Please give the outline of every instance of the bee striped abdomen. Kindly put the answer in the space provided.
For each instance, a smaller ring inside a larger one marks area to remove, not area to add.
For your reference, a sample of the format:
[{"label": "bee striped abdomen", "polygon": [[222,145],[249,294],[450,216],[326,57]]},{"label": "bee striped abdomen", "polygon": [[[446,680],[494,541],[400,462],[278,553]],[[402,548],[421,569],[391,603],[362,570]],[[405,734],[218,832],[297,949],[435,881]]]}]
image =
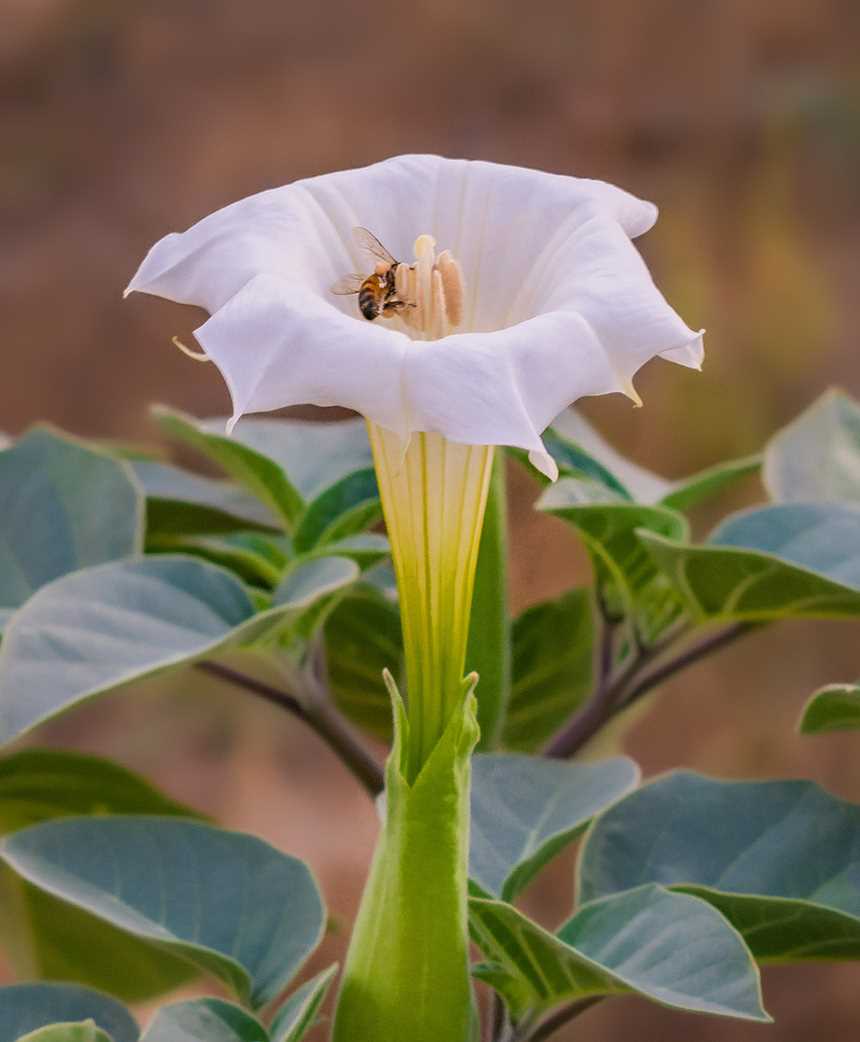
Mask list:
[{"label": "bee striped abdomen", "polygon": [[381,311],[384,290],[379,277],[375,274],[368,277],[362,285],[359,291],[358,301],[360,310],[366,319],[371,321],[377,318]]}]

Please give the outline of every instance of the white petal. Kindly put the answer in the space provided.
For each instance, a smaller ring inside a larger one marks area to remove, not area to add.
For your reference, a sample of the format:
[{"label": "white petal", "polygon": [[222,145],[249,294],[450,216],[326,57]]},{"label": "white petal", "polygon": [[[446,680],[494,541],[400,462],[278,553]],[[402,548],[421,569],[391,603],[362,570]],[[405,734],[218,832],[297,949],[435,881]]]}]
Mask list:
[{"label": "white petal", "polygon": [[195,333],[195,337],[223,374],[233,401],[233,423],[245,412],[267,411],[298,404],[347,406],[406,438],[409,431],[408,415],[402,394],[401,373],[404,354],[413,344],[406,336],[368,322],[357,323],[324,302],[269,274],[254,277]]},{"label": "white petal", "polygon": [[[403,436],[412,431],[439,431],[457,442],[523,446],[547,475],[554,469],[539,436],[554,416],[579,397],[618,391],[634,396],[632,377],[643,364],[656,355],[696,368],[701,363],[701,336],[688,328],[660,295],[631,240],[654,224],[656,208],[608,184],[511,167],[426,156],[403,156],[369,167],[305,180],[240,201],[208,217],[183,234],[167,236],[152,249],[128,288],[200,305],[213,313],[196,337],[224,374],[233,398],[234,415],[302,403],[348,406]],[[369,227],[396,256],[409,260],[415,236],[427,232],[460,260],[466,283],[464,332],[435,342],[414,342],[381,322],[368,323],[359,316],[355,298],[332,296],[329,286],[348,271],[371,269],[352,243],[351,231],[357,224]]]},{"label": "white petal", "polygon": [[[397,258],[410,258],[413,241],[421,233],[432,233],[441,249],[451,249],[464,268],[473,321],[470,328],[491,329],[519,320],[515,304],[532,269],[570,232],[597,210],[633,236],[647,230],[656,218],[656,208],[613,186],[600,182],[490,163],[443,159],[436,156],[401,156],[360,169],[327,174],[254,195],[211,214],[182,234],[169,234],[152,248],[125,292],[142,291],[216,311],[256,274],[269,273],[294,281],[327,298],[333,281],[367,261],[353,246],[350,230],[357,225],[367,226]],[[349,300],[335,302],[350,314]]]}]

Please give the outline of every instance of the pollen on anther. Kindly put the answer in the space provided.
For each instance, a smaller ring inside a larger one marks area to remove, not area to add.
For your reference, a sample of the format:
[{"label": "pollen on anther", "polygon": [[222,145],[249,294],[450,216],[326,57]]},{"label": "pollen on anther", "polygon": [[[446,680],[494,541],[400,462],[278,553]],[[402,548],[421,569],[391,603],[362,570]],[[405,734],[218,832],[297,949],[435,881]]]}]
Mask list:
[{"label": "pollen on anther", "polygon": [[432,272],[431,293],[431,319],[432,323],[431,334],[435,340],[444,337],[449,332],[449,318],[446,306],[446,300],[442,277],[440,271],[434,268]]},{"label": "pollen on anther", "polygon": [[463,281],[462,272],[458,263],[453,257],[449,250],[444,250],[437,258],[436,267],[440,275],[448,321],[453,328],[461,324],[463,317]]}]

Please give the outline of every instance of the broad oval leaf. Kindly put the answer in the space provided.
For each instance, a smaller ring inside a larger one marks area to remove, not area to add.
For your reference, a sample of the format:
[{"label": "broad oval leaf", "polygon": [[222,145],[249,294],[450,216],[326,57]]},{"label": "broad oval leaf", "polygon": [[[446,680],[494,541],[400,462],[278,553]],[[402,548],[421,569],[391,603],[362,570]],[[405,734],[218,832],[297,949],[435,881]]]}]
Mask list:
[{"label": "broad oval leaf", "polygon": [[623,756],[592,764],[581,764],[517,755],[478,755],[473,758],[472,773],[469,877],[486,893],[511,901],[547,862],[585,830],[591,818],[636,786],[640,771],[633,761]]},{"label": "broad oval leaf", "polygon": [[34,428],[10,448],[0,452],[0,609],[11,610],[18,608],[40,587],[69,572],[133,555],[142,549],[143,527],[143,500],[128,465],[45,428]]},{"label": "broad oval leaf", "polygon": [[238,1006],[217,998],[203,998],[174,1004],[161,1008],[144,1033],[141,1042],[269,1042],[269,1034],[256,1018]]},{"label": "broad oval leaf", "polygon": [[323,556],[304,559],[296,562],[273,593],[272,603],[276,606],[289,606],[294,610],[300,610],[311,607],[322,598],[339,590],[355,581],[359,577],[360,571],[356,563],[347,557],[333,556]]},{"label": "broad oval leaf", "polygon": [[758,960],[860,959],[860,887],[857,883],[857,865],[860,861],[860,807],[835,798],[811,782],[723,782],[682,770],[657,779],[619,802],[599,819],[587,840],[579,868],[581,897],[587,901],[652,882],[693,893],[717,907],[740,931]]},{"label": "broad oval leaf", "polygon": [[71,1023],[58,1023],[37,1029],[21,1037],[17,1042],[112,1042],[110,1036],[100,1029],[92,1019],[83,1022]]},{"label": "broad oval leaf", "polygon": [[816,734],[835,731],[860,729],[860,683],[856,684],[835,684],[822,687],[811,696],[804,709],[798,726],[802,734]]},{"label": "broad oval leaf", "polygon": [[279,1009],[272,1021],[270,1031],[272,1042],[300,1042],[317,1021],[320,1009],[338,969],[337,963],[329,967],[299,987]]},{"label": "broad oval leaf", "polygon": [[758,970],[741,938],[719,913],[702,900],[655,886],[645,886],[582,907],[555,935],[535,924],[511,905],[473,897],[468,904],[473,938],[489,961],[474,972],[502,995],[514,1020],[546,1011],[560,1004],[594,996],[634,994],[677,1009],[766,1022],[770,1019],[762,1008]]},{"label": "broad oval leaf", "polygon": [[750,511],[730,519],[716,531],[707,545],[690,545],[643,531],[639,536],[678,591],[692,615],[699,620],[731,620],[764,621],[789,617],[853,617],[860,614],[860,510],[842,505],[790,504]]},{"label": "broad oval leaf", "polygon": [[[64,577],[39,591],[9,624],[0,651],[0,741],[7,741],[80,701],[168,668],[187,665],[196,659],[227,648],[252,644],[274,629],[299,622],[332,590],[335,577],[322,565],[325,581],[315,586],[306,572],[281,590],[275,607],[258,614],[245,587],[229,572],[191,557],[166,555],[108,564]],[[346,568],[358,570],[352,562],[344,561],[339,581],[347,579]]]},{"label": "broad oval leaf", "polygon": [[[353,419],[321,422],[282,418],[242,417],[230,437],[247,448],[277,464],[289,478],[291,484],[307,502],[311,502],[325,490],[353,472],[373,466],[372,455],[364,419]],[[218,434],[225,430],[226,418],[199,420],[199,425],[204,431]]]},{"label": "broad oval leaf", "polygon": [[207,535],[244,530],[278,531],[280,526],[276,516],[260,500],[227,481],[208,478],[166,463],[150,460],[133,460],[130,465],[146,496],[146,525],[148,541],[164,536]]},{"label": "broad oval leaf", "polygon": [[325,623],[326,656],[329,683],[336,705],[353,723],[387,741],[391,736],[391,704],[382,679],[382,670],[387,669],[398,679],[402,672],[403,650],[400,617],[397,605],[374,587],[362,583],[352,588],[336,606]]},{"label": "broad oval leaf", "polygon": [[848,587],[860,589],[860,508],[838,504],[818,504],[806,503],[773,506],[744,512],[728,519],[712,533],[709,542],[714,545],[759,550],[825,576]]},{"label": "broad oval leaf", "polygon": [[[194,974],[185,960],[177,960],[35,887],[0,864],[0,941],[19,978],[77,982],[97,988],[128,1001],[139,1001],[175,988]],[[138,776],[109,761],[66,751],[27,749],[0,760],[0,833],[8,833],[48,819],[86,814],[154,814],[196,818],[195,812],[167,798]]]},{"label": "broad oval leaf", "polygon": [[232,437],[227,435],[225,421],[199,421],[189,415],[157,405],[152,412],[161,429],[169,436],[189,446],[219,466],[226,474],[266,505],[288,530],[292,531],[304,508],[304,500],[279,463],[252,447],[236,431]]},{"label": "broad oval leaf", "polygon": [[153,814],[183,817],[200,817],[196,812],[161,793],[142,777],[109,760],[76,752],[52,749],[24,749],[0,759],[0,834],[11,832],[43,821],[61,817],[91,814]]},{"label": "broad oval leaf", "polygon": [[202,535],[157,535],[147,541],[147,553],[181,553],[197,557],[231,571],[241,579],[254,586],[270,589],[279,583],[288,561],[283,544],[256,531],[240,531],[208,536]]},{"label": "broad oval leaf", "polygon": [[617,497],[613,499],[597,485],[572,479],[562,479],[546,490],[538,502],[538,508],[571,524],[578,530],[591,556],[602,597],[610,613],[635,619],[642,638],[649,643],[680,613],[680,599],[663,576],[640,538],[640,533],[644,531],[675,540],[686,540],[689,530],[685,517],[665,507],[632,503]]},{"label": "broad oval leaf", "polygon": [[293,538],[297,552],[306,552],[318,545],[334,542],[365,530],[379,521],[382,515],[375,473],[373,466],[347,474],[324,490],[308,504]]},{"label": "broad oval leaf", "polygon": [[515,619],[512,628],[512,688],[502,739],[504,747],[521,752],[534,752],[544,744],[580,705],[590,692],[592,686],[594,625],[591,590],[575,588],[560,597],[534,605]]},{"label": "broad oval leaf", "polygon": [[756,472],[761,466],[761,456],[724,461],[676,481],[670,481],[638,465],[618,452],[574,409],[569,409],[556,419],[544,438],[548,450],[557,462],[561,474],[598,483],[627,499],[646,505],[661,505],[674,510],[684,511],[718,494],[743,477]]},{"label": "broad oval leaf", "polygon": [[759,454],[719,463],[672,483],[659,500],[659,504],[674,510],[683,512],[717,495],[743,478],[759,472],[762,464],[762,458]]},{"label": "broad oval leaf", "polygon": [[293,562],[282,581],[275,590],[272,597],[273,606],[288,608],[294,618],[293,625],[294,637],[301,641],[309,638],[312,632],[318,629],[350,586],[358,580],[361,574],[359,565],[351,558],[336,556],[313,556]]},{"label": "broad oval leaf", "polygon": [[115,1042],[138,1042],[139,1028],[129,1011],[118,1001],[97,991],[79,986],[53,983],[49,984],[23,984],[0,988],[0,1042],[16,1042],[22,1036],[52,1024],[91,1020]]},{"label": "broad oval leaf", "polygon": [[831,390],[820,398],[802,414],[773,437],[766,448],[763,476],[766,487],[772,499],[782,502],[801,502],[844,501],[860,503],[860,405],[842,392]]},{"label": "broad oval leaf", "polygon": [[644,503],[656,503],[669,487],[668,481],[628,459],[612,447],[579,411],[570,408],[556,418],[548,432],[550,436],[547,447],[559,466],[560,474],[596,482],[627,499]]},{"label": "broad oval leaf", "polygon": [[0,846],[0,856],[16,873],[29,882],[139,938],[183,958],[227,983],[242,1002],[258,1008],[274,998],[289,982],[320,941],[324,926],[324,909],[318,889],[307,867],[300,861],[278,851],[254,837],[168,817],[117,817],[69,818],[36,825],[6,837]]}]

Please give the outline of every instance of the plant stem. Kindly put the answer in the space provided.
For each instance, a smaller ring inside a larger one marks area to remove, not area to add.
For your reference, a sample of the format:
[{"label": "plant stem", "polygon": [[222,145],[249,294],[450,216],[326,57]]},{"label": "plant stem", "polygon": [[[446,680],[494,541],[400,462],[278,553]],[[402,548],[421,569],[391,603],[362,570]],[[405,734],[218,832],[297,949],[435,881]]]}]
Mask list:
[{"label": "plant stem", "polygon": [[600,1001],[604,996],[594,996],[576,1001],[562,1008],[539,1024],[536,1028],[521,1040],[515,1040],[515,1042],[544,1042],[548,1039],[559,1029]]},{"label": "plant stem", "polygon": [[197,663],[197,668],[221,680],[243,688],[301,719],[333,750],[373,798],[385,788],[382,768],[354,731],[332,707],[328,698],[317,698],[307,707],[293,695],[274,686],[227,666],[214,662],[205,661]]},{"label": "plant stem", "polygon": [[641,678],[624,694],[617,706],[617,711],[627,708],[659,684],[709,654],[720,649],[755,628],[755,623],[735,623],[694,643],[676,657],[658,666]]},{"label": "plant stem", "polygon": [[[687,633],[686,626],[674,628],[660,640],[649,646],[636,648],[614,679],[603,672],[592,698],[551,741],[543,754],[553,758],[568,758],[581,749],[612,717],[638,700],[657,685],[709,654],[725,646],[756,627],[750,623],[735,623],[692,644],[679,654],[642,676],[647,666],[666,652]],[[607,626],[604,627],[605,643]]]}]

